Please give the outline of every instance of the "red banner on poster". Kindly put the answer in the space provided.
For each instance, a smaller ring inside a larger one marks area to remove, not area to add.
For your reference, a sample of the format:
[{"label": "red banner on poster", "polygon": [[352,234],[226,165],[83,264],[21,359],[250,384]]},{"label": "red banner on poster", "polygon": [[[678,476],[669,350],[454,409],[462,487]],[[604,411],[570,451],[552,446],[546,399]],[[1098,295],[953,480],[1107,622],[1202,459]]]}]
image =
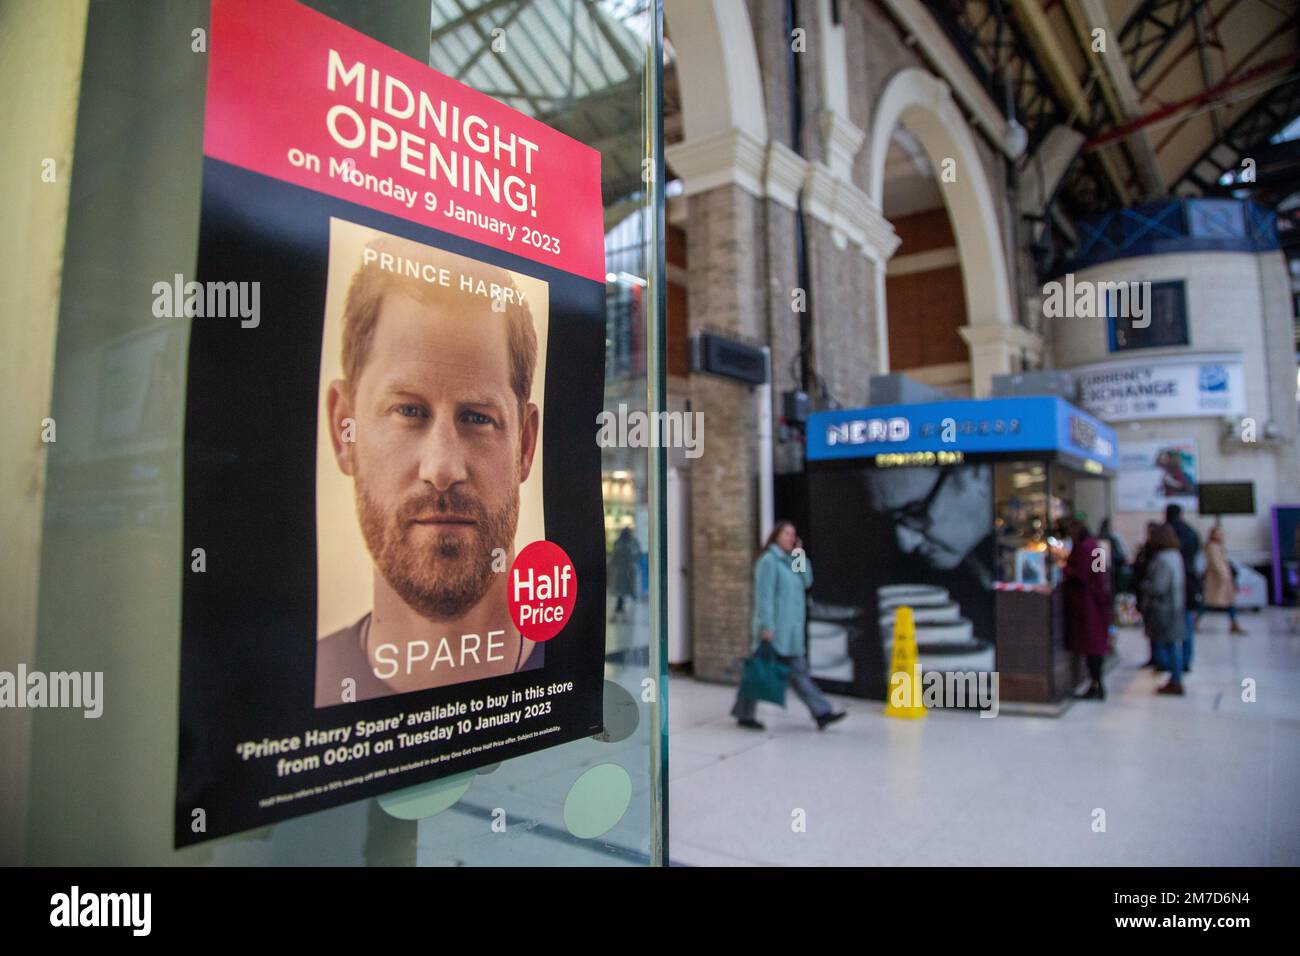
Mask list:
[{"label": "red banner on poster", "polygon": [[603,283],[605,275],[601,198],[588,184],[599,181],[600,153],[370,38],[290,0],[214,0],[212,11],[204,152],[208,157],[435,228]]}]

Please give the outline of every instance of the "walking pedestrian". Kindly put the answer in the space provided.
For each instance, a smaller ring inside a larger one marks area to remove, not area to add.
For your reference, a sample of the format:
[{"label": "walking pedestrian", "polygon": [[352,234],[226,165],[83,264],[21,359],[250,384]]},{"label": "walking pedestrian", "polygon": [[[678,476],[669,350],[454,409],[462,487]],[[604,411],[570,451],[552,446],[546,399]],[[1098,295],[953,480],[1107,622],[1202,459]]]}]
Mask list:
[{"label": "walking pedestrian", "polygon": [[641,551],[635,536],[630,527],[624,527],[616,540],[612,550],[610,562],[610,585],[616,598],[616,603],[611,622],[625,616],[625,600],[635,600],[638,592],[637,583]]},{"label": "walking pedestrian", "polygon": [[1104,659],[1107,652],[1111,614],[1109,575],[1104,565],[1099,567],[1096,560],[1099,544],[1082,520],[1074,520],[1070,526],[1073,547],[1063,566],[1064,575],[1067,642],[1072,652],[1086,658],[1090,679],[1089,690],[1077,696],[1084,699],[1105,700],[1105,692],[1102,677]]},{"label": "walking pedestrian", "polygon": [[[820,730],[845,717],[847,712],[835,710],[812,679],[807,663],[805,643],[806,593],[812,584],[812,570],[793,523],[782,520],[776,524],[755,564],[754,575],[754,606],[751,625],[751,650],[756,650],[761,642],[770,642],[777,656],[790,670],[790,685],[810,711]],[[738,695],[731,712],[740,727],[762,730],[765,726],[756,719],[757,701]]]},{"label": "walking pedestrian", "polygon": [[1157,527],[1153,537],[1155,553],[1148,566],[1142,589],[1143,599],[1142,613],[1145,631],[1152,641],[1163,645],[1170,676],[1167,682],[1158,689],[1159,694],[1183,695],[1181,658],[1185,637],[1185,597],[1184,564],[1180,553],[1178,536],[1168,524]]},{"label": "walking pedestrian", "polygon": [[1204,604],[1203,609],[1226,611],[1230,619],[1230,634],[1245,635],[1246,631],[1239,626],[1235,604],[1237,595],[1236,573],[1226,555],[1223,543],[1224,535],[1221,525],[1215,525],[1210,533],[1205,547],[1206,557],[1206,567],[1203,589]]}]

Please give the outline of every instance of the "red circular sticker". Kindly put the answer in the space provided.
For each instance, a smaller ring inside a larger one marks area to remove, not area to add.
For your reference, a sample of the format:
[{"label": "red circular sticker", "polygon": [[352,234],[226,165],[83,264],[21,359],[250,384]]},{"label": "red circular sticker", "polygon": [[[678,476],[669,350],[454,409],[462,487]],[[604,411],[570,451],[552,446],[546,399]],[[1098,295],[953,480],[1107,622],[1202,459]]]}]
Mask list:
[{"label": "red circular sticker", "polygon": [[576,602],[577,582],[573,563],[563,549],[550,541],[540,540],[527,545],[516,557],[510,570],[508,602],[512,619],[521,634],[532,642],[543,642],[553,638],[567,625]]}]

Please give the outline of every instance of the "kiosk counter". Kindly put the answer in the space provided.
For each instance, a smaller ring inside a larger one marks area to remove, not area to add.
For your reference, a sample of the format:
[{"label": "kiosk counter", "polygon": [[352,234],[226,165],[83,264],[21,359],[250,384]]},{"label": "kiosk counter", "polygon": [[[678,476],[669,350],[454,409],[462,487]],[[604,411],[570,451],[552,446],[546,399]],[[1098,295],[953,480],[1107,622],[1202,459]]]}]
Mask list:
[{"label": "kiosk counter", "polygon": [[809,616],[809,651],[812,673],[828,690],[884,700],[895,612],[902,605],[913,607],[921,671],[998,672],[1001,700],[1054,707],[1070,696],[1079,672],[1066,647],[1060,567],[1071,543],[1062,530],[1065,519],[1081,514],[1093,534],[1110,511],[1110,482],[1119,464],[1114,430],[1057,396],[942,401],[818,412],[808,419],[805,498],[808,548],[816,569]]}]

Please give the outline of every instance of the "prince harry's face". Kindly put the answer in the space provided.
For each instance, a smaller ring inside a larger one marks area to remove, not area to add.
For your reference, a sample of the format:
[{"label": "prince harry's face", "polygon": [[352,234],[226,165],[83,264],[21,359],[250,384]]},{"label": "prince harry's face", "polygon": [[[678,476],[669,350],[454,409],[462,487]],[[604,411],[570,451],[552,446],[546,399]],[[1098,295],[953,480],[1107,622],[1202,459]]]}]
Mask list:
[{"label": "prince harry's face", "polygon": [[[336,458],[341,470],[355,479],[355,495],[362,532],[376,566],[395,592],[412,608],[433,622],[459,618],[481,601],[493,580],[494,549],[511,552],[519,513],[519,486],[529,476],[538,433],[538,410],[512,389],[510,348],[505,320],[481,301],[467,296],[463,309],[435,308],[395,289],[382,297],[364,363],[350,390],[341,380],[330,385],[329,408]],[[355,421],[355,442],[342,441],[343,419]]]}]

